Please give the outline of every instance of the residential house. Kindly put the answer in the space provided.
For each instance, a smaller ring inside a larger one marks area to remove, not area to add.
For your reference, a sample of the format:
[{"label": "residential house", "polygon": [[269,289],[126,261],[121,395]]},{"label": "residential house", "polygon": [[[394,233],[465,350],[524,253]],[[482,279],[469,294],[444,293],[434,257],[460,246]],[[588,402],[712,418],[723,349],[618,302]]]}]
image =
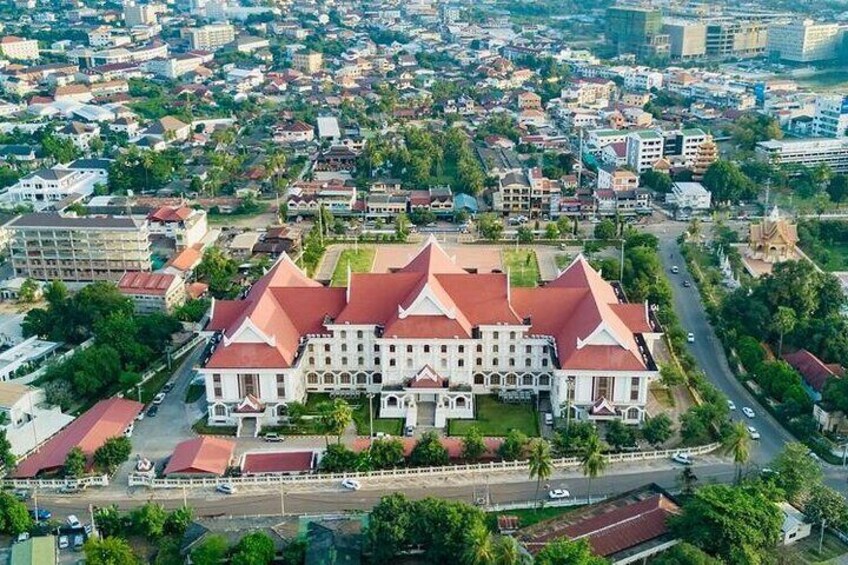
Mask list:
[{"label": "residential house", "polygon": [[135,311],[142,314],[158,312],[169,314],[176,308],[183,305],[186,300],[186,294],[185,281],[176,274],[141,272],[126,272],[117,283],[119,292],[133,301]]},{"label": "residential house", "polygon": [[[0,413],[5,415],[5,423],[0,426],[5,432],[6,437],[10,444],[10,451],[17,457],[22,457],[33,451],[74,420],[73,416],[63,413],[58,406],[51,406],[47,404],[44,390],[14,382],[9,382],[4,379],[0,384]],[[40,342],[34,337],[21,344],[26,348],[31,348],[35,345],[50,343],[51,342]],[[57,348],[59,344],[51,343],[52,348]],[[21,354],[21,347],[14,348]],[[8,358],[1,361],[7,363]]]},{"label": "residential house", "polygon": [[162,237],[173,240],[177,251],[193,246],[201,242],[206,235],[208,230],[207,214],[206,210],[191,208],[184,205],[177,206],[162,206],[151,212],[147,217],[150,235]]}]

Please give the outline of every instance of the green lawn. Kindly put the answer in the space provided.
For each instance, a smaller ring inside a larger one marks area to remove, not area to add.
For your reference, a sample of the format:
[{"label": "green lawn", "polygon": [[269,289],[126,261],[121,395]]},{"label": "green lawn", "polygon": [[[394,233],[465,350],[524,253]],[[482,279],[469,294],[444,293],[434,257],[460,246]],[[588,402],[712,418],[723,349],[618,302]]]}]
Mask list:
[{"label": "green lawn", "polygon": [[830,533],[826,533],[823,540],[822,553],[818,553],[819,532],[815,527],[810,536],[787,548],[787,555],[800,563],[806,563],[811,564],[828,562],[835,558],[848,553],[848,546]]},{"label": "green lawn", "polygon": [[[381,432],[395,436],[402,435],[404,421],[400,419],[379,418],[379,394],[372,399],[373,407],[373,425],[374,432]],[[354,407],[353,418],[358,434],[367,436],[370,430],[368,400],[364,394],[356,398],[347,400]],[[306,404],[307,414],[317,414],[318,405],[331,400],[328,393],[309,393]]]},{"label": "green lawn", "polygon": [[522,287],[533,287],[537,286],[540,278],[538,264],[535,252],[531,250],[519,249],[521,250],[503,250],[503,265],[505,270],[509,272],[510,276],[510,282],[513,286]]},{"label": "green lawn", "polygon": [[561,254],[557,254],[555,257],[555,262],[558,269],[562,270],[569,266],[573,260],[572,256]]},{"label": "green lawn", "polygon": [[815,245],[801,245],[804,252],[824,270],[829,272],[844,271],[848,270],[848,243],[836,242],[827,243],[819,242]]},{"label": "green lawn", "polygon": [[237,426],[212,426],[208,424],[208,415],[205,415],[192,425],[192,430],[196,433],[202,435],[211,435],[232,436],[236,435]]},{"label": "green lawn", "polygon": [[532,404],[508,404],[499,402],[494,395],[478,395],[474,396],[476,420],[463,420],[453,419],[448,422],[448,435],[455,436],[464,435],[471,427],[476,426],[480,429],[483,435],[493,437],[506,436],[510,429],[517,429],[528,436],[535,437],[539,435],[537,412]]},{"label": "green lawn", "polygon": [[357,250],[351,249],[342,250],[332,276],[331,286],[347,286],[347,280],[348,264],[352,273],[365,273],[370,272],[373,264],[376,251],[374,247],[361,247]]}]

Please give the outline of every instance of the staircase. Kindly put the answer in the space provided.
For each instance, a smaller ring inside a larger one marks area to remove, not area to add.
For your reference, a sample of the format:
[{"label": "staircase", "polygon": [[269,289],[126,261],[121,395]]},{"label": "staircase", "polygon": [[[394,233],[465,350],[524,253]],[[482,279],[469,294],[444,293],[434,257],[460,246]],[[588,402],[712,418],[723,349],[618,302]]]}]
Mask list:
[{"label": "staircase", "polygon": [[244,437],[253,438],[257,437],[258,430],[258,426],[256,418],[243,418],[241,421],[241,425],[239,428],[237,437]]},{"label": "staircase", "polygon": [[423,402],[419,401],[417,404],[417,428],[433,428],[435,425],[435,420],[436,406],[435,402]]}]

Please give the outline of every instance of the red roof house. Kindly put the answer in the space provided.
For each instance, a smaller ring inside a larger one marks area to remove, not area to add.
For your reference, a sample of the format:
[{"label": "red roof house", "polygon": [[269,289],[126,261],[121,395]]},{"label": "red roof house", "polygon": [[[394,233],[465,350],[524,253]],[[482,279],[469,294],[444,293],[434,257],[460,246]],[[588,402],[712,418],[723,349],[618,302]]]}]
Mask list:
[{"label": "red roof house", "polygon": [[316,459],[314,452],[310,451],[298,451],[294,452],[274,452],[246,453],[243,457],[241,468],[243,475],[284,474],[293,474],[306,473],[312,471],[315,465]]},{"label": "red roof house", "polygon": [[222,476],[229,466],[235,447],[235,441],[209,436],[203,436],[184,441],[177,445],[164,471],[164,476],[183,475],[189,475],[194,476],[203,475]]},{"label": "red roof house", "polygon": [[802,349],[796,352],[783,354],[783,359],[796,370],[800,373],[803,379],[810,389],[820,394],[823,391],[826,381],[831,378],[839,378],[844,376],[844,371],[841,366],[832,364],[826,364],[813,354],[805,349]]},{"label": "red roof house", "polygon": [[141,403],[120,398],[110,398],[99,402],[75,420],[31,455],[19,463],[12,475],[17,478],[32,478],[40,474],[56,472],[63,467],[69,451],[75,447],[80,447],[88,459],[90,465],[95,450],[104,444],[107,439],[120,436],[133,424],[135,418],[144,407]]}]

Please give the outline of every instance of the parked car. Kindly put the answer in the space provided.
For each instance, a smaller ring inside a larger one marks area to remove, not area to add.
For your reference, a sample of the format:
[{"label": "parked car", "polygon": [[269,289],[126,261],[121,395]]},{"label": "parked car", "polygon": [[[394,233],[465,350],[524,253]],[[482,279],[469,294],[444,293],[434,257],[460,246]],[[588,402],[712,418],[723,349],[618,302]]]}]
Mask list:
[{"label": "parked car", "polygon": [[162,393],[166,394],[172,391],[174,387],[174,383],[170,382],[169,382],[165,384],[161,390],[161,394]]},{"label": "parked car", "polygon": [[751,439],[758,440],[760,439],[760,433],[752,426],[748,426],[747,429],[749,435]]},{"label": "parked car", "polygon": [[154,404],[149,407],[146,413],[147,417],[154,417],[157,415],[158,411],[158,406]]},{"label": "parked car", "polygon": [[695,339],[694,333],[690,332],[687,335],[687,342],[690,343],[694,343]]},{"label": "parked car", "polygon": [[674,274],[678,274],[679,272],[679,267],[675,265],[671,267],[671,273]]},{"label": "parked car", "polygon": [[277,433],[271,432],[264,434],[263,439],[267,442],[281,442],[285,439]]},{"label": "parked car", "polygon": [[749,407],[746,406],[742,408],[742,411],[745,416],[749,418],[754,418],[755,416],[755,412]]},{"label": "parked car", "polygon": [[414,426],[406,426],[404,431],[404,435],[407,437],[412,437],[414,433]]},{"label": "parked car", "polygon": [[347,478],[342,480],[341,485],[344,488],[349,490],[358,491],[361,487],[361,483],[354,479]]},{"label": "parked car", "polygon": [[729,410],[734,411],[736,410],[736,406],[734,402],[728,399],[727,402]]},{"label": "parked car", "polygon": [[216,492],[228,495],[234,495],[237,491],[235,486],[231,484],[227,483],[223,483],[216,486]]},{"label": "parked car", "polygon": [[570,492],[565,489],[554,489],[549,491],[548,496],[551,500],[565,499],[570,497]]},{"label": "parked car", "polygon": [[160,405],[164,400],[166,396],[165,392],[160,392],[155,395],[153,400],[152,403],[154,405]]},{"label": "parked car", "polygon": [[691,286],[689,280],[684,280],[683,283],[683,287],[687,288]]},{"label": "parked car", "polygon": [[20,533],[19,533],[16,539],[17,542],[22,542],[27,540],[31,537],[29,532],[22,532]]},{"label": "parked car", "polygon": [[684,465],[693,465],[693,460],[690,454],[686,453],[682,453],[678,452],[673,455],[672,458],[673,461]]},{"label": "parked car", "polygon": [[59,549],[66,549],[68,548],[70,544],[69,537],[66,535],[60,535],[58,541],[58,545]]},{"label": "parked car", "polygon": [[85,490],[85,484],[67,484],[60,487],[59,492],[63,494],[74,494],[79,493]]},{"label": "parked car", "polygon": [[49,510],[42,508],[37,509],[39,510],[31,509],[29,512],[33,519],[37,522],[41,522],[46,521],[51,519],[52,514]]},{"label": "parked car", "polygon": [[69,515],[66,519],[66,524],[72,528],[79,528],[81,527],[81,523],[78,518],[74,515]]},{"label": "parked car", "polygon": [[79,535],[75,535],[73,539],[73,546],[75,551],[81,551],[84,544],[84,536],[80,534]]}]

